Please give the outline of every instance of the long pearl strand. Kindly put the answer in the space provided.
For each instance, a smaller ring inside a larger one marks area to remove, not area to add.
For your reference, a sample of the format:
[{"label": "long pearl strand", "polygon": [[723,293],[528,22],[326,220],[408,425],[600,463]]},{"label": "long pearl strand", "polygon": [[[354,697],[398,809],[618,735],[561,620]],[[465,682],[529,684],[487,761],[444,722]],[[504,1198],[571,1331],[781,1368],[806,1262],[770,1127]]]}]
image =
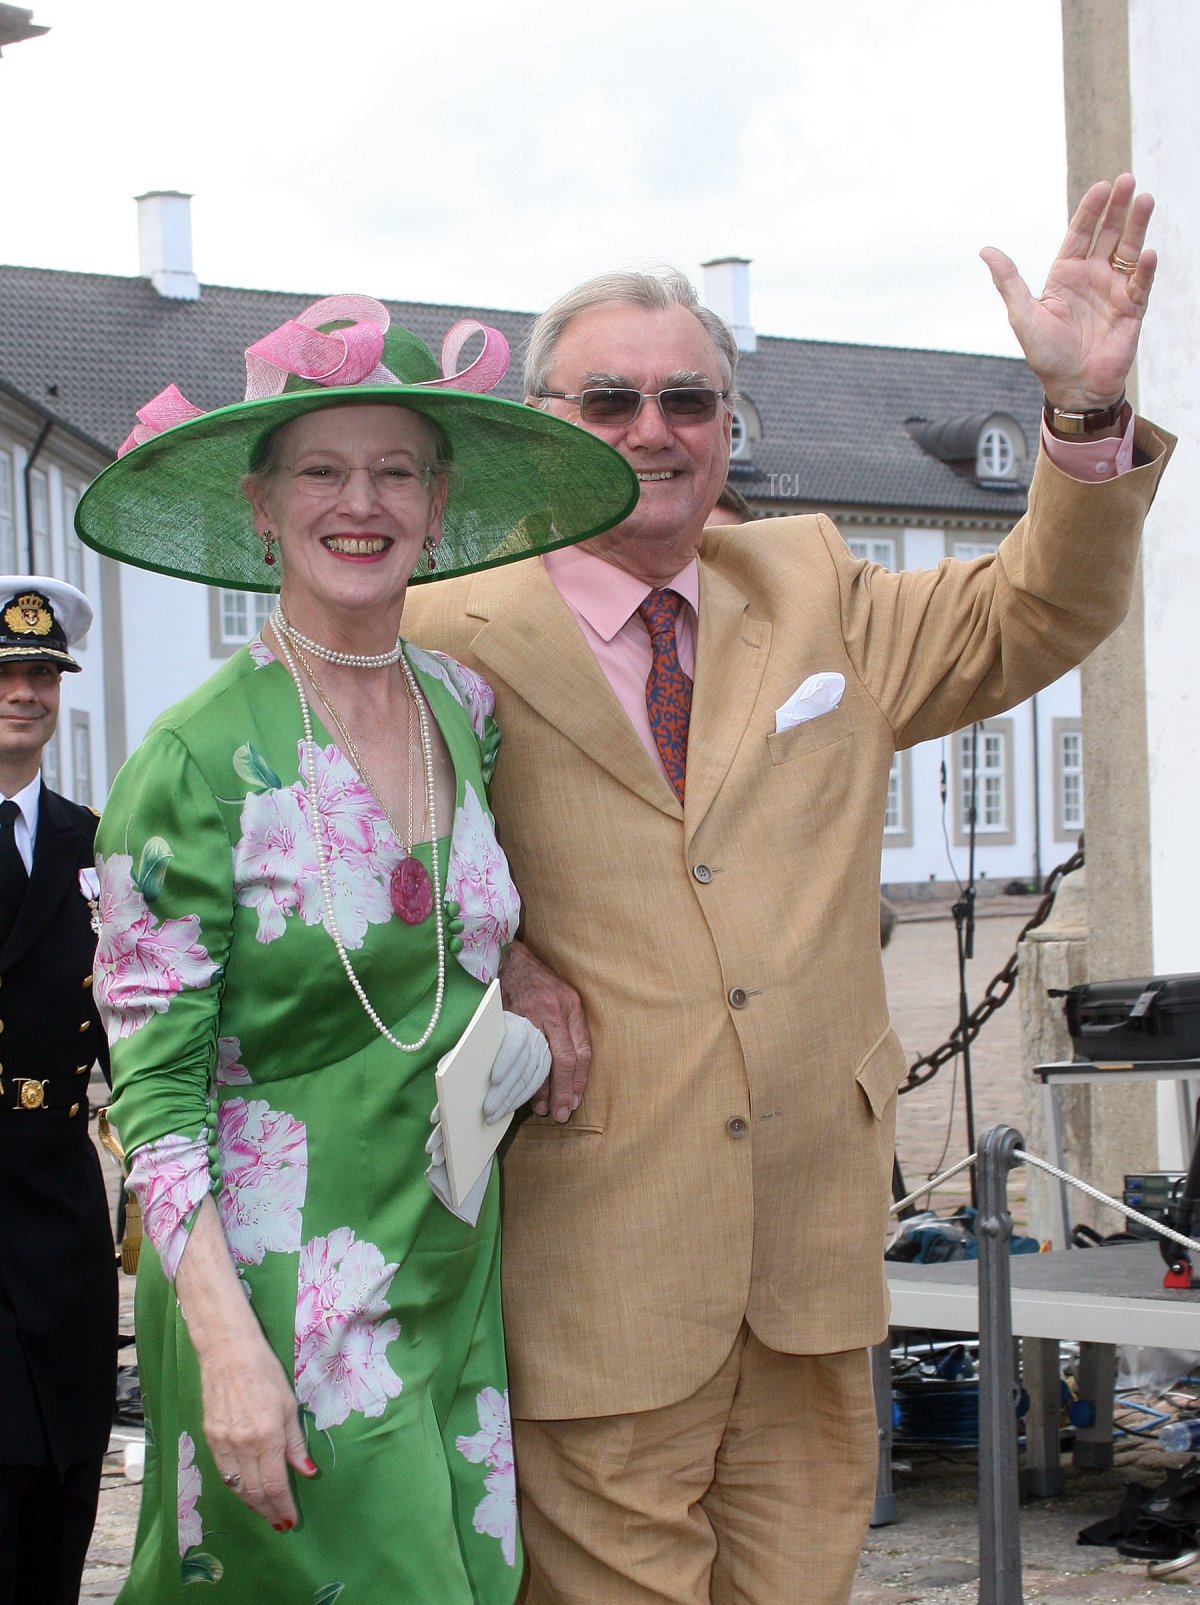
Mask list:
[{"label": "long pearl strand", "polygon": [[292,625],[284,613],[281,602],[277,602],[276,608],[271,620],[277,636],[287,635],[291,642],[306,650],[323,661],[340,666],[371,669],[391,666],[403,658],[403,639],[398,635],[395,645],[384,653],[373,655],[347,653],[328,648],[311,640]]},{"label": "long pearl strand", "polygon": [[323,902],[325,926],[356,996],[378,1033],[393,1047],[405,1053],[417,1053],[428,1043],[440,1019],[445,995],[446,967],[441,877],[439,860],[432,744],[426,711],[409,664],[402,655],[399,661],[411,697],[417,709],[426,786],[426,798],[430,824],[433,897],[436,930],[437,980],[433,1012],[429,1024],[415,1043],[403,1043],[389,1030],[369,1000],[349,958],[336,921],[330,877],[320,827],[315,762],[315,748],[311,711],[297,665],[283,629],[274,630],[298,694],[305,742],[305,765],[308,782],[310,831],[316,855]]}]

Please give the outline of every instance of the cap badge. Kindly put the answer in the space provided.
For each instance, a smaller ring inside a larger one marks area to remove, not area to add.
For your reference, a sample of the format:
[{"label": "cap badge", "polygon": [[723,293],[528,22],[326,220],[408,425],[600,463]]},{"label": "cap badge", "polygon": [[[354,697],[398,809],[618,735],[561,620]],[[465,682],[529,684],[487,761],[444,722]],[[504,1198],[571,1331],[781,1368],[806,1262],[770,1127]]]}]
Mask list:
[{"label": "cap badge", "polygon": [[52,631],[53,619],[43,598],[35,593],[29,593],[17,597],[5,610],[3,616],[5,624],[12,635],[30,635],[44,637]]}]

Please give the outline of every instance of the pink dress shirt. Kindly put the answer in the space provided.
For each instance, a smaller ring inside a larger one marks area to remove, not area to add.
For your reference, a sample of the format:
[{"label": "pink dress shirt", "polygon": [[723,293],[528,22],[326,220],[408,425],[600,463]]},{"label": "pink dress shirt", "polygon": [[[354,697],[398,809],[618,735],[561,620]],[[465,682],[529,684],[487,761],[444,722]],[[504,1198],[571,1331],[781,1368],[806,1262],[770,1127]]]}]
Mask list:
[{"label": "pink dress shirt", "polygon": [[[650,729],[645,700],[646,682],[652,665],[649,633],[636,608],[654,587],[577,545],[546,553],[542,559],[550,578],[577,621],[603,673],[667,786],[669,783]],[[1098,482],[1127,471],[1133,467],[1133,420],[1121,436],[1094,442],[1066,442],[1051,436],[1043,424],[1042,443],[1051,461],[1063,472],[1079,480]],[[694,679],[699,593],[698,561],[694,558],[666,587],[679,593],[686,604],[677,617],[676,635],[680,665],[687,676]]]}]

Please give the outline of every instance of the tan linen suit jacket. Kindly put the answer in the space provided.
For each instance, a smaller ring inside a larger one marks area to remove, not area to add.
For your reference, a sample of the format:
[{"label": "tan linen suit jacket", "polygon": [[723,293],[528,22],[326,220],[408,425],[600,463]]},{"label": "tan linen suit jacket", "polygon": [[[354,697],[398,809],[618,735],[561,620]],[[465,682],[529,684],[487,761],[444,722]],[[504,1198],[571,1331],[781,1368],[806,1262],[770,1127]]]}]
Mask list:
[{"label": "tan linen suit jacket", "polygon": [[[827,517],[805,516],[706,532],[700,556],[700,610],[684,808],[648,756],[539,559],[410,592],[405,631],[474,665],[494,685],[503,740],[491,800],[524,906],[523,940],[583,996],[595,1049],[586,1096],[569,1124],[526,1118],[503,1160],[504,1291],[514,1413],[558,1419],[644,1410],[685,1398],[725,1360],[744,1317],[765,1345],[802,1354],[841,1351],[879,1342],[888,1321],[882,1254],[894,1140],[895,1095],[907,1062],[889,1026],[877,931],[880,848],[888,775],[895,751],[1010,708],[1078,662],[1117,624],[1127,609],[1139,532],[1171,440],[1140,424],[1139,450],[1159,460],[1105,485],[1078,484],[1040,460],[1025,517],[992,558],[892,574],[854,559]],[[835,670],[846,676],[845,698],[834,712],[776,735],[774,712],[810,673]]]}]

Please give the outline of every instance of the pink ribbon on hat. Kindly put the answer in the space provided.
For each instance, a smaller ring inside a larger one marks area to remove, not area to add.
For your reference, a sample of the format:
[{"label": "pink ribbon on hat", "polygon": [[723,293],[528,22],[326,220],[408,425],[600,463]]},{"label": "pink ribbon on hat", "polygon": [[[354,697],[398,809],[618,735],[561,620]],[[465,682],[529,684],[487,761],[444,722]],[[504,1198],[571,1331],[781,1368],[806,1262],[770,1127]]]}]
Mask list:
[{"label": "pink ribbon on hat", "polygon": [[[391,316],[381,302],[367,296],[348,294],[323,298],[246,350],[246,401],[282,394],[290,374],[329,388],[356,385],[385,385],[402,383],[380,360]],[[444,336],[440,358],[442,378],[419,382],[414,388],[452,388],[481,393],[491,390],[507,371],[511,350],[501,332],[472,318],[457,321]],[[138,411],[139,423],[118,450],[119,457],[166,429],[202,414],[172,384]],[[483,347],[472,362],[459,371],[456,367],[466,343],[477,334],[483,334]],[[323,334],[318,325],[347,320],[349,327]]]},{"label": "pink ribbon on hat", "polygon": [[[506,373],[509,363],[510,351],[506,338],[497,330],[473,319],[463,319],[451,326],[443,340],[440,357],[442,379],[424,382],[424,388],[453,388],[483,393],[493,388]],[[479,354],[468,367],[460,371],[454,371],[464,346],[475,333],[483,333],[483,346]]]},{"label": "pink ribbon on hat", "polygon": [[[385,333],[391,320],[386,308],[374,298],[357,295],[343,295],[324,298],[246,349],[246,401],[280,394],[291,374],[322,386],[398,383],[396,377],[380,363]],[[354,320],[349,327],[327,334],[320,333],[319,325],[342,320]]]},{"label": "pink ribbon on hat", "polygon": [[201,416],[203,410],[188,402],[175,385],[171,384],[139,409],[136,415],[139,422],[118,449],[117,457],[122,457],[129,451],[167,429],[195,417]]}]

